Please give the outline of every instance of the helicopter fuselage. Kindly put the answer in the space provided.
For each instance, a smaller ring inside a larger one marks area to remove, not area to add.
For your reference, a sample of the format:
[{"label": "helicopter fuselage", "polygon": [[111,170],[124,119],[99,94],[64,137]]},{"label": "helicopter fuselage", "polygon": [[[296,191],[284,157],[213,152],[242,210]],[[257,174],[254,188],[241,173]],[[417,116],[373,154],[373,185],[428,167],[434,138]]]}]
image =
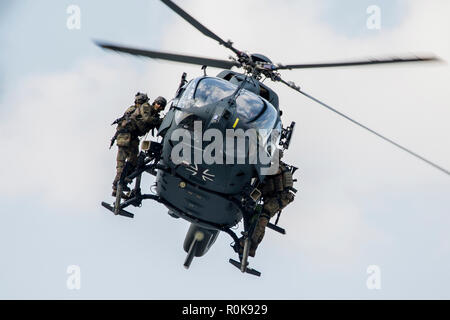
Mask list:
[{"label": "helicopter fuselage", "polygon": [[[254,79],[234,73],[227,79],[206,76],[195,78],[181,88],[173,101],[170,109],[158,131],[164,137],[161,164],[168,169],[157,171],[157,194],[173,214],[204,227],[222,230],[235,225],[242,219],[245,201],[255,181],[262,181],[264,177],[264,170],[270,163],[262,163],[261,158],[270,159],[278,139],[269,135],[282,128],[278,107],[278,96]],[[261,92],[261,87],[268,98],[275,102],[275,106],[256,92]],[[257,150],[251,148],[252,141],[260,143]],[[244,138],[244,144],[234,143],[240,137]],[[224,71],[219,76],[229,76],[231,71]],[[252,140],[251,132],[256,132],[256,140]],[[240,81],[236,80],[236,75],[242,76]],[[241,133],[233,137],[229,136],[236,133]],[[212,155],[213,161],[206,157]],[[222,147],[213,148],[218,145]]]}]

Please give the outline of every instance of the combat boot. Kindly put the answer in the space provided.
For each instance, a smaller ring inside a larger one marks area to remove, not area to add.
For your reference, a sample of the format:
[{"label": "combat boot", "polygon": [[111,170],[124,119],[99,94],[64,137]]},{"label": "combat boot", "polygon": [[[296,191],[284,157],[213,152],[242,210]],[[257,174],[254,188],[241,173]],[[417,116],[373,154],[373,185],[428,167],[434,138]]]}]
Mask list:
[{"label": "combat boot", "polygon": [[262,241],[265,233],[265,229],[269,221],[269,220],[266,215],[262,215],[259,219],[255,227],[255,229],[252,236],[250,244],[251,244],[249,252],[249,256],[255,257],[256,251],[259,245]]},{"label": "combat boot", "polygon": [[[250,243],[249,256],[251,257],[255,257],[256,251],[258,244],[256,243],[251,239],[250,238]],[[245,242],[244,237],[241,237],[239,240],[239,246],[240,244],[239,250],[239,254],[242,255],[243,253]]]},{"label": "combat boot", "polygon": [[[127,184],[128,183],[126,183],[122,185],[122,191],[127,192],[131,191],[130,190],[130,189]],[[112,187],[113,191],[116,191],[117,189],[117,182],[113,182],[113,186]]]},{"label": "combat boot", "polygon": [[[122,188],[122,194],[121,198],[126,199],[130,197],[123,193],[124,192],[130,192],[130,188],[126,185],[123,185]],[[112,195],[114,197],[116,197],[117,193],[117,183],[113,183],[113,185],[112,190],[113,188]]]},{"label": "combat boot", "polygon": [[[129,194],[125,193],[122,192],[121,197],[123,199],[127,200],[132,198]],[[112,196],[115,197],[117,196],[117,190],[113,190],[112,192]]]}]

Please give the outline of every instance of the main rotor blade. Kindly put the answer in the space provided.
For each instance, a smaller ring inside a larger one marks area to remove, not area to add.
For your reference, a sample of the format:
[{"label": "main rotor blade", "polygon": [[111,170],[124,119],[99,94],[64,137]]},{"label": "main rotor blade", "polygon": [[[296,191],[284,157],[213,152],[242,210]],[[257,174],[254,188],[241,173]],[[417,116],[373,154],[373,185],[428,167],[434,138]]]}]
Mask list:
[{"label": "main rotor blade", "polygon": [[198,30],[205,35],[217,41],[222,45],[230,49],[235,53],[239,55],[240,51],[234,48],[229,40],[228,43],[211,31],[181,8],[173,2],[169,0],[160,0],[179,15]]},{"label": "main rotor blade", "polygon": [[434,56],[428,56],[424,57],[402,58],[397,57],[389,59],[375,59],[355,61],[341,62],[322,63],[304,64],[280,65],[275,68],[275,70],[290,69],[288,70],[294,69],[317,68],[332,67],[355,66],[367,65],[386,64],[400,63],[413,62],[419,62],[440,61],[440,59]]},{"label": "main rotor blade", "polygon": [[223,60],[201,57],[178,54],[171,53],[165,52],[142,49],[135,48],[112,44],[103,42],[95,41],[96,44],[102,48],[119,52],[127,53],[133,55],[149,57],[150,58],[161,59],[179,62],[200,65],[207,65],[207,66],[225,69],[230,69],[234,66],[239,66],[239,63],[232,61]]},{"label": "main rotor blade", "polygon": [[371,129],[357,121],[351,118],[321,101],[302,91],[301,89],[291,82],[287,82],[282,79],[278,77],[275,81],[280,81],[303,95],[312,100],[318,103],[324,107],[330,110],[344,118],[359,126],[375,135],[384,140],[399,148],[413,156],[421,160],[437,169],[446,174],[450,176],[450,171],[445,169],[431,161],[408,149],[390,139]]}]

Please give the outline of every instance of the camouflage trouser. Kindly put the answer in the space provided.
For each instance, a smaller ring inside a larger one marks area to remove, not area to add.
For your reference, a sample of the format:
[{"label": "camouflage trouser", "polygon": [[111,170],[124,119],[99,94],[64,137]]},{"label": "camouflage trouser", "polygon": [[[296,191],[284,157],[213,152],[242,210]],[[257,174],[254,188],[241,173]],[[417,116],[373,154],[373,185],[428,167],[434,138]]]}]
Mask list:
[{"label": "camouflage trouser", "polygon": [[286,207],[290,203],[294,200],[294,194],[289,191],[282,191],[284,192],[278,193],[278,197],[270,197],[265,199],[264,202],[263,210],[256,225],[252,238],[250,251],[249,255],[253,257],[258,246],[261,242],[263,238],[265,233],[265,229],[271,218],[278,212]]},{"label": "camouflage trouser", "polygon": [[117,160],[116,170],[116,174],[115,178],[113,182],[113,190],[116,190],[117,184],[119,180],[125,166],[126,161],[130,163],[132,167],[136,167],[137,163],[137,159],[139,151],[139,140],[136,138],[131,140],[129,146],[125,147],[121,146],[118,147]]}]

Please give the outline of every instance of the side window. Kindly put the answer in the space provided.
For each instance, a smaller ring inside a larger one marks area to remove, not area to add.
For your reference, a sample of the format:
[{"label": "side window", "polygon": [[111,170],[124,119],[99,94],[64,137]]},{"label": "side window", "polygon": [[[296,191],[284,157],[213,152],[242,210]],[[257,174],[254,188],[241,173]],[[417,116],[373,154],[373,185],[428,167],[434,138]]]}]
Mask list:
[{"label": "side window", "polygon": [[265,106],[263,102],[259,97],[248,91],[243,88],[236,100],[238,114],[247,122],[252,122],[262,113]]},{"label": "side window", "polygon": [[191,100],[194,92],[195,91],[196,83],[198,82],[191,80],[193,81],[190,81],[183,93],[179,101],[177,106],[180,108],[184,108],[187,107],[187,102]]},{"label": "side window", "polygon": [[[184,108],[188,107],[187,105],[191,100],[192,102],[192,98],[196,85],[197,81],[190,81],[183,93],[177,105],[178,108]],[[185,118],[191,114],[189,113],[178,110],[175,112],[175,116],[174,118],[175,122],[177,125]]]},{"label": "side window", "polygon": [[271,104],[266,101],[264,103],[265,107],[261,113],[257,114],[255,119],[251,120],[252,127],[253,126],[256,128],[260,128],[271,129],[273,128],[278,117],[276,116],[278,115],[276,110]]}]

